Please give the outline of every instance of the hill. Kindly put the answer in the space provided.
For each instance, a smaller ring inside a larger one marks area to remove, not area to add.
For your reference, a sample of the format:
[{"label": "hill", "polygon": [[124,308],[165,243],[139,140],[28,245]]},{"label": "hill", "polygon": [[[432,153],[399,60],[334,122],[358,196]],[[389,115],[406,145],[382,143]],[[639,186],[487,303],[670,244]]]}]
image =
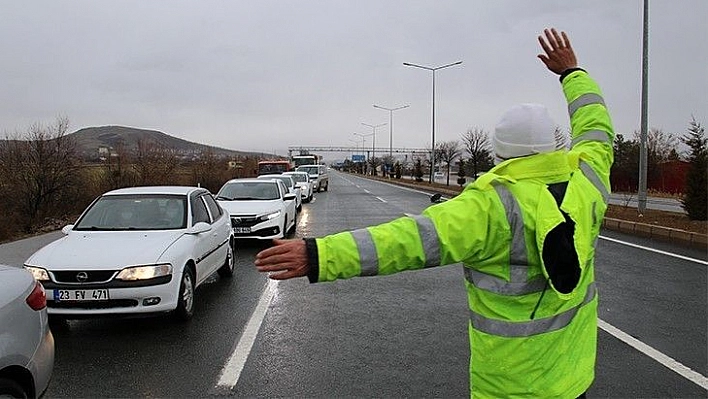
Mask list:
[{"label": "hill", "polygon": [[140,141],[154,143],[161,146],[175,150],[184,156],[196,155],[208,149],[218,156],[233,158],[240,156],[250,156],[263,155],[260,153],[246,152],[228,149],[187,141],[164,133],[159,131],[120,126],[85,127],[67,135],[76,141],[79,152],[86,158],[97,158],[99,154],[99,147],[105,147],[114,150],[122,146],[130,152],[135,152]]}]

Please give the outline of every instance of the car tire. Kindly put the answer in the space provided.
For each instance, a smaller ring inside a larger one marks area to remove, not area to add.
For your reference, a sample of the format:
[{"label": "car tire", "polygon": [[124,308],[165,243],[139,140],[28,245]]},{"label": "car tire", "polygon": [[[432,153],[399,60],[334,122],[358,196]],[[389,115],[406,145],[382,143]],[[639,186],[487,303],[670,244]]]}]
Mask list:
[{"label": "car tire", "polygon": [[288,234],[291,238],[295,234],[297,225],[297,212],[294,216],[292,226],[288,232]]},{"label": "car tire", "polygon": [[0,378],[0,396],[4,397],[8,396],[12,398],[29,398],[30,394],[18,383],[14,381],[7,378]]},{"label": "car tire", "polygon": [[233,244],[229,242],[226,258],[223,265],[217,270],[217,272],[221,278],[231,278],[234,272],[235,258],[234,253],[235,253]]},{"label": "car tire", "polygon": [[179,290],[177,306],[174,312],[174,317],[179,321],[185,321],[192,318],[194,311],[194,298],[195,288],[194,277],[190,268],[185,266],[183,271]]},{"label": "car tire", "polygon": [[328,191],[328,182],[325,186],[324,191]]}]

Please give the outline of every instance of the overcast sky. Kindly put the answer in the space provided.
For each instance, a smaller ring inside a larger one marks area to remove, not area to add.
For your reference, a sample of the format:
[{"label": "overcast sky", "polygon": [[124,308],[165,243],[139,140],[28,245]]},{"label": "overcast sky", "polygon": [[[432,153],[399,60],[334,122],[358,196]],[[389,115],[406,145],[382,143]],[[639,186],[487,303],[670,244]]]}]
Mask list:
[{"label": "overcast sky", "polygon": [[[67,117],[72,132],[85,127],[118,125],[157,130],[186,140],[237,150],[287,153],[288,146],[361,146],[362,138],[353,133],[368,134],[374,130],[361,124],[375,125],[389,122],[390,112],[374,108],[374,104],[389,108],[410,106],[393,113],[393,147],[430,147],[431,128],[432,72],[402,65],[406,62],[432,67],[463,61],[461,65],[436,71],[436,142],[458,140],[470,127],[492,131],[501,113],[518,102],[545,103],[559,126],[568,126],[565,103],[558,81],[535,56],[540,52],[536,36],[547,26],[567,31],[581,63],[601,85],[617,131],[629,136],[640,127],[643,0],[543,1],[502,0],[418,1],[355,0],[205,1],[122,1],[0,0],[0,131],[6,134],[26,131],[33,123],[51,124],[59,117]],[[708,0],[650,0],[649,126],[679,135],[685,133],[692,115],[705,126],[708,121]],[[389,125],[376,129],[376,148],[389,148]],[[370,136],[363,145],[372,147]]]}]

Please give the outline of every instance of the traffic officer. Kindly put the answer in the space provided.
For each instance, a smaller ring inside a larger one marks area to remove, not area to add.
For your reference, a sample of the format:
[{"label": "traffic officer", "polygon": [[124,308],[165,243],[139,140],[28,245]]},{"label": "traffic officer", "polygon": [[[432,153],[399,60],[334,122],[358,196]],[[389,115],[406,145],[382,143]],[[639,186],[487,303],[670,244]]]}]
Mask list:
[{"label": "traffic officer", "polygon": [[568,105],[572,138],[570,151],[556,141],[555,126],[544,106],[534,104],[521,104],[507,111],[496,126],[492,140],[497,165],[452,199],[429,207],[421,215],[403,217],[384,224],[314,239],[276,241],[274,246],[258,253],[255,263],[259,271],[272,273],[269,278],[278,280],[306,276],[314,283],[361,276],[387,275],[398,272],[458,263],[463,264],[470,309],[469,334],[471,351],[470,388],[472,397],[581,398],[593,382],[596,353],[598,296],[594,276],[594,252],[609,194],[609,173],[613,158],[613,127],[599,88],[585,70],[579,68],[567,34],[548,28],[538,39],[543,51],[538,57],[548,69],[559,76]]}]

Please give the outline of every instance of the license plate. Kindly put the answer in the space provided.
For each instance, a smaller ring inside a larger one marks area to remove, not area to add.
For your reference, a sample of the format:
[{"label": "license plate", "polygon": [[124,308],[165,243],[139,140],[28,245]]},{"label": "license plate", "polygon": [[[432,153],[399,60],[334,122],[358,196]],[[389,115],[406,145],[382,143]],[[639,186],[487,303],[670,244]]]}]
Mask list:
[{"label": "license plate", "polygon": [[247,234],[251,233],[251,228],[249,227],[234,227],[233,229],[234,233],[241,234]]},{"label": "license plate", "polygon": [[76,290],[63,290],[55,289],[53,293],[53,299],[58,302],[63,301],[104,301],[109,300],[109,289],[98,289]]}]

